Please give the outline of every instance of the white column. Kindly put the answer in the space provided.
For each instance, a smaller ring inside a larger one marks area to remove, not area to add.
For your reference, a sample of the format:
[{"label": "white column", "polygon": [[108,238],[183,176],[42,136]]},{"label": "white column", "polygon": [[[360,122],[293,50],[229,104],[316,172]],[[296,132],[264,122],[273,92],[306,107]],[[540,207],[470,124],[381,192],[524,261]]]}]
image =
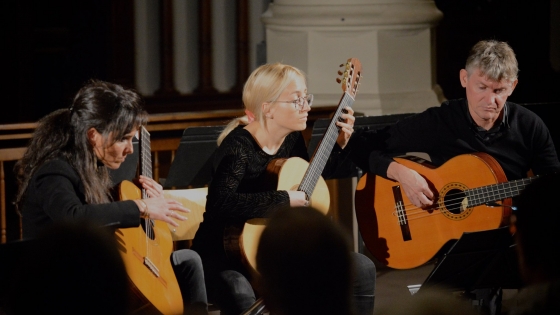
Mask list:
[{"label": "white column", "polygon": [[158,20],[159,18],[159,7],[158,2],[145,0],[134,0],[135,37],[135,85],[137,90],[144,95],[152,95],[160,87],[160,67],[159,62],[160,58],[159,47],[159,33],[160,29]]},{"label": "white column", "polygon": [[198,77],[199,67],[198,62],[199,58],[198,45],[198,3],[194,1],[173,0],[173,16],[174,30],[173,28],[174,39],[173,56],[175,65],[174,74],[175,86],[178,91],[183,94],[187,94],[192,93],[194,89],[198,86]]},{"label": "white column", "polygon": [[228,92],[235,83],[236,75],[235,43],[236,39],[235,8],[235,2],[230,0],[212,0],[212,47],[213,69],[212,74],[214,87],[220,92]]},{"label": "white column", "polygon": [[326,106],[338,104],[343,91],[336,82],[338,66],[349,58],[358,58],[362,65],[362,75],[361,82],[354,105],[354,109],[367,115],[375,115],[399,113],[418,112],[428,107],[440,105],[439,88],[435,82],[435,67],[434,58],[435,50],[433,28],[442,16],[432,0],[274,0],[262,17],[266,30],[267,52],[267,62],[281,62],[293,65],[305,71],[308,77],[308,90],[315,95],[315,106]]}]

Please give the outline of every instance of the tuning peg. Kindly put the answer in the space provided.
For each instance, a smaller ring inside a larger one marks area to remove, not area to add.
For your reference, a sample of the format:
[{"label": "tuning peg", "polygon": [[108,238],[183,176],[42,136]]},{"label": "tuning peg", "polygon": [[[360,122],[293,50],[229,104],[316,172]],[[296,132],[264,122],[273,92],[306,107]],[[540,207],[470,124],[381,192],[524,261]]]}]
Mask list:
[{"label": "tuning peg", "polygon": [[344,65],[345,64],[340,64],[339,67],[343,67]]},{"label": "tuning peg", "polygon": [[336,78],[337,83],[341,84],[340,83],[343,81],[339,78]]},{"label": "tuning peg", "polygon": [[339,70],[337,73],[340,75],[344,74],[343,73],[343,72]]}]

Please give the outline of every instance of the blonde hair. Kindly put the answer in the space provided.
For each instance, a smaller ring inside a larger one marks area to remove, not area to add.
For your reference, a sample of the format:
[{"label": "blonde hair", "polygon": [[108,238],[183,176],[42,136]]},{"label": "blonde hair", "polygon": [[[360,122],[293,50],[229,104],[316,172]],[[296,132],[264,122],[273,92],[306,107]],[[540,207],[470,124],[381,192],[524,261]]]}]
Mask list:
[{"label": "blonde hair", "polygon": [[511,82],[517,79],[518,69],[518,63],[514,51],[507,43],[494,40],[483,40],[474,45],[470,52],[466,62],[465,68],[470,76],[477,68],[489,79],[498,82],[505,80]]},{"label": "blonde hair", "polygon": [[[244,86],[242,98],[245,109],[250,111],[254,114],[255,118],[261,125],[265,126],[265,120],[263,119],[262,104],[276,100],[286,88],[289,84],[299,77],[305,79],[304,73],[300,70],[292,66],[279,63],[264,64],[253,71],[247,80]],[[249,123],[247,115],[231,120],[219,136],[217,142],[219,146],[224,138],[234,129],[241,124],[247,125]]]}]

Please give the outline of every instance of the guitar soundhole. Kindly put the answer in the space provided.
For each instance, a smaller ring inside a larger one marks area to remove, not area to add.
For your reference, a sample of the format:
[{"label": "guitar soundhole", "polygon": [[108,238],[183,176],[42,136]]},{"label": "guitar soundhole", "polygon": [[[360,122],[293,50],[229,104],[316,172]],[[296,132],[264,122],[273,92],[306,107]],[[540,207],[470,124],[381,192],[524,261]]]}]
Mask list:
[{"label": "guitar soundhole", "polygon": [[444,199],[444,204],[447,210],[453,214],[457,215],[462,213],[465,209],[463,205],[464,201],[466,201],[466,197],[465,193],[461,190],[457,189],[451,189],[445,194]]},{"label": "guitar soundhole", "polygon": [[149,239],[154,240],[155,238],[154,228],[154,224],[153,220],[151,220],[141,219],[141,224],[142,228]]}]

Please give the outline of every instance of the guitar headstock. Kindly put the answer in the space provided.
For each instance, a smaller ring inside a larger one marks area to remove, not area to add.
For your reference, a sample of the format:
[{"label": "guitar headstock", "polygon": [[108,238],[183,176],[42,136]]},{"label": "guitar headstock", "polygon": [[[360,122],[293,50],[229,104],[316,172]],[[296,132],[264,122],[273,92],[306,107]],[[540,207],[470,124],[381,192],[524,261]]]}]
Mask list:
[{"label": "guitar headstock", "polygon": [[361,76],[361,62],[356,58],[351,58],[347,60],[346,65],[340,65],[340,67],[346,66],[344,72],[339,70],[338,74],[343,76],[342,79],[337,77],[337,82],[342,84],[342,89],[349,94],[354,98],[356,96]]}]

